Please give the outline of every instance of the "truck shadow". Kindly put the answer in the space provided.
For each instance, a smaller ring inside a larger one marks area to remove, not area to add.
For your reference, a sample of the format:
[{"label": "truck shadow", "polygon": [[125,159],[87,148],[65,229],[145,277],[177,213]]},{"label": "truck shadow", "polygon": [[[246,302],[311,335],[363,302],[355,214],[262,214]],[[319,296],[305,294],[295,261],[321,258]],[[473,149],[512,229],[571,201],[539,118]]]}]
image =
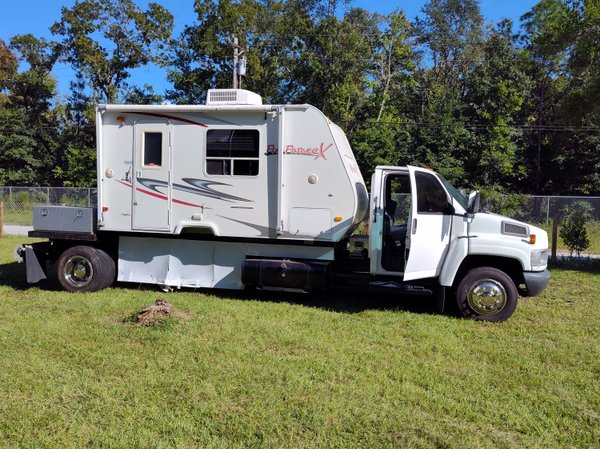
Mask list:
[{"label": "truck shadow", "polygon": [[45,280],[33,285],[27,283],[26,276],[25,265],[17,262],[0,264],[0,285],[8,286],[17,290],[26,290],[34,287],[39,288],[44,290],[55,291],[61,290],[59,285],[51,280]]},{"label": "truck shadow", "polygon": [[209,290],[211,295],[224,299],[233,299],[243,301],[253,301],[277,303],[287,303],[312,308],[316,308],[338,313],[345,313],[352,314],[372,310],[400,311],[424,314],[439,314],[435,297],[412,295],[403,295],[388,293],[339,289],[333,289],[321,292],[302,293],[290,292],[253,290],[249,291],[235,291]]},{"label": "truck shadow", "polygon": [[[194,291],[214,296],[218,298],[243,301],[254,301],[276,303],[287,303],[305,307],[316,308],[339,313],[347,313],[351,314],[371,310],[392,310],[428,314],[437,314],[437,304],[433,297],[374,292],[363,290],[337,288],[321,292],[301,293],[282,291],[247,290],[243,291],[212,289],[185,289],[181,291]],[[25,266],[16,262],[0,264],[0,284],[21,291],[36,288],[48,291],[58,291],[62,290],[55,279],[51,278],[33,285],[27,284]],[[126,289],[140,289],[160,293],[160,289],[153,285],[141,285],[125,283],[116,283],[116,287]]]}]

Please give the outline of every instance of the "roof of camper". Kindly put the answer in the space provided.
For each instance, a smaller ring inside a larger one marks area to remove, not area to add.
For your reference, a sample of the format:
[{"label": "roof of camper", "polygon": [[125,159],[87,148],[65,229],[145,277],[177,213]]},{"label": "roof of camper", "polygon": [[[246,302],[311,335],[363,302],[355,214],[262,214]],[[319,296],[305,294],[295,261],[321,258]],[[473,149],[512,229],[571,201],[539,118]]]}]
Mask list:
[{"label": "roof of camper", "polygon": [[294,109],[306,109],[311,106],[307,104],[287,105],[147,105],[125,104],[99,104],[98,109],[102,111],[134,112],[138,111],[143,112],[186,112],[209,111],[221,110],[260,111],[269,111],[284,107],[289,110]]},{"label": "roof of camper", "polygon": [[207,93],[207,101],[205,105],[146,105],[124,104],[99,104],[97,108],[101,111],[138,112],[184,112],[207,111],[221,110],[260,111],[268,111],[283,107],[287,109],[306,109],[310,106],[306,104],[296,105],[263,105],[261,97],[257,93],[242,89],[209,89]]}]

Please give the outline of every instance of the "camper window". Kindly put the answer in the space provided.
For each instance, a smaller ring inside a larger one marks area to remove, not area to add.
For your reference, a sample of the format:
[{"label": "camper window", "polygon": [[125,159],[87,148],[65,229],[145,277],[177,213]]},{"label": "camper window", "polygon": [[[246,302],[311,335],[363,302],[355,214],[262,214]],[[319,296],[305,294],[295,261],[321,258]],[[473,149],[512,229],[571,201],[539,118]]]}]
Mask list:
[{"label": "camper window", "polygon": [[144,135],[143,160],[143,165],[146,167],[161,167],[162,163],[162,132],[145,132]]},{"label": "camper window", "polygon": [[257,176],[259,169],[259,131],[254,129],[216,129],[207,131],[206,148],[206,174],[219,175]]}]

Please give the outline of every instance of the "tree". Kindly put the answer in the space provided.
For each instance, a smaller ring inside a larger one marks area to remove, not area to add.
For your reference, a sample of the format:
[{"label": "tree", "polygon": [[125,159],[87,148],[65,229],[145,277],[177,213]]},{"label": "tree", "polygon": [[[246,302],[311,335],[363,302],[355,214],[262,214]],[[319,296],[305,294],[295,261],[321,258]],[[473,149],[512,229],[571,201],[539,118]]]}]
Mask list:
[{"label": "tree", "polygon": [[18,59],[9,48],[4,41],[0,39],[0,107],[7,102],[6,92],[11,86],[18,69]]},{"label": "tree", "polygon": [[57,134],[51,102],[56,92],[56,80],[49,74],[56,60],[52,44],[43,39],[37,39],[32,35],[16,36],[11,39],[11,49],[15,51],[15,57],[29,64],[29,68],[21,72],[14,71],[11,78],[6,84],[5,95],[2,107],[3,123],[6,133],[2,140],[3,165],[5,182],[27,185],[38,184],[47,184],[53,182],[51,169],[56,160],[57,148]]},{"label": "tree", "polygon": [[592,208],[589,203],[582,201],[578,201],[564,208],[562,211],[564,217],[561,223],[559,234],[570,251],[571,258],[576,251],[578,258],[582,252],[590,246],[590,242],[587,234],[586,223],[591,217]]},{"label": "tree", "polygon": [[537,85],[528,108],[536,121],[537,133],[531,140],[529,154],[535,165],[536,190],[550,193],[595,194],[600,192],[598,169],[600,165],[600,156],[597,124],[600,118],[600,88],[597,81],[600,75],[600,7],[597,2],[578,0],[541,0],[530,12],[523,16],[523,40],[530,57],[530,72]]},{"label": "tree", "polygon": [[431,60],[431,67],[422,67],[416,74],[418,84],[417,95],[413,103],[417,126],[415,130],[413,147],[420,163],[438,170],[452,182],[465,184],[465,161],[471,156],[464,150],[469,147],[472,136],[467,126],[469,118],[465,113],[468,90],[466,81],[481,59],[482,26],[483,20],[476,0],[429,0],[423,8],[424,18],[416,20],[415,24],[419,43],[424,47],[425,53],[424,61]]},{"label": "tree", "polygon": [[404,92],[408,89],[414,89],[415,85],[414,74],[418,57],[413,49],[412,36],[413,29],[402,11],[395,11],[386,17],[382,23],[385,27],[378,38],[374,55],[372,72],[373,82],[372,90],[373,99],[378,106],[371,113],[376,113],[377,121],[381,119],[390,100],[395,108],[406,109],[407,103],[402,102],[409,98]]},{"label": "tree", "polygon": [[[164,64],[161,53],[170,43],[174,17],[163,7],[155,3],[149,3],[147,10],[143,11],[131,0],[78,0],[71,8],[63,7],[61,19],[51,27],[52,33],[63,38],[60,42],[63,60],[71,65],[89,83],[95,95],[102,101],[115,102],[126,87],[131,70],[151,63]],[[98,41],[98,36],[102,36],[102,40]]]},{"label": "tree", "polygon": [[85,81],[79,73],[76,79],[70,83],[71,92],[66,103],[60,106],[57,111],[58,123],[62,131],[60,138],[61,146],[64,150],[60,154],[59,163],[55,166],[53,173],[62,186],[94,187],[96,183],[96,147],[94,102],[85,90]]},{"label": "tree", "polygon": [[36,145],[27,123],[24,110],[20,109],[15,110],[11,103],[11,89],[13,88],[18,71],[19,59],[4,41],[0,40],[0,177],[0,185],[18,185],[32,182],[40,164],[29,150]]},{"label": "tree", "polygon": [[415,53],[413,43],[413,28],[401,11],[395,11],[389,15],[381,18],[377,28],[379,32],[374,31],[374,47],[371,65],[368,71],[368,78],[366,103],[357,113],[355,119],[357,125],[350,132],[349,138],[363,173],[371,173],[376,165],[404,165],[415,161],[411,149],[411,133],[414,129],[414,121],[411,112],[411,106],[416,86],[415,76],[416,62],[418,57]]},{"label": "tree", "polygon": [[243,79],[243,87],[260,92],[267,103],[297,103],[308,102],[318,107],[335,120],[341,121],[353,117],[353,111],[360,103],[360,94],[364,91],[366,76],[371,60],[373,37],[377,32],[374,16],[358,9],[348,10],[341,21],[333,13],[340,2],[319,0],[219,0],[195,3],[197,23],[186,27],[174,49],[169,77],[175,88],[166,95],[175,102],[194,103],[201,102],[208,88],[232,86],[232,37],[237,36],[241,50],[248,61],[247,75]]},{"label": "tree", "polygon": [[481,44],[481,54],[479,62],[475,64],[465,79],[466,93],[464,99],[465,105],[463,113],[468,119],[470,134],[470,142],[465,149],[464,166],[473,184],[501,190],[517,183],[527,175],[521,149],[523,145],[523,129],[519,127],[524,102],[532,87],[531,81],[523,69],[523,56],[512,34],[512,22],[505,20],[488,31]]},{"label": "tree", "polygon": [[456,82],[470,70],[476,61],[482,34],[483,17],[481,15],[477,0],[429,0],[423,7],[424,19],[416,18],[416,24],[420,43],[426,45],[433,63],[432,74],[436,81],[447,82]]},{"label": "tree", "polygon": [[43,168],[42,163],[34,154],[32,150],[37,144],[32,131],[28,126],[24,109],[12,110],[4,108],[0,108],[0,123],[2,123],[2,130],[0,133],[0,185],[35,185],[39,178],[38,171]]}]

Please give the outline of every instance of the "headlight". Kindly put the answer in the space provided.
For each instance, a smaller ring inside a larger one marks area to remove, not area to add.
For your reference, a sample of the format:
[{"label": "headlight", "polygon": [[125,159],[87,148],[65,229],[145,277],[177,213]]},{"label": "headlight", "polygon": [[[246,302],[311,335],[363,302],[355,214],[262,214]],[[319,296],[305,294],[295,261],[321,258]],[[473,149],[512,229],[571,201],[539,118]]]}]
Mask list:
[{"label": "headlight", "polygon": [[533,250],[531,253],[531,262],[532,270],[539,270],[543,269],[547,266],[548,260],[548,248],[543,250]]}]

